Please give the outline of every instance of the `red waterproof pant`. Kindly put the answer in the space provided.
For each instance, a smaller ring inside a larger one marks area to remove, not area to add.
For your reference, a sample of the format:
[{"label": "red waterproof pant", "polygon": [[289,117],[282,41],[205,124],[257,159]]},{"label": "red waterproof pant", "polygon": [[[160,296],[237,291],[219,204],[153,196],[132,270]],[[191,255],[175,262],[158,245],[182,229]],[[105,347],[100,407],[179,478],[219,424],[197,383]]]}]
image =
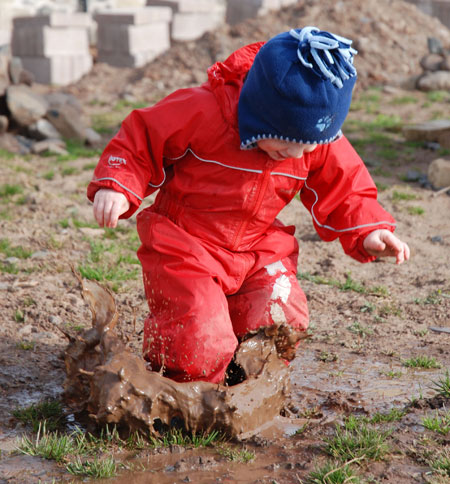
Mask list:
[{"label": "red waterproof pant", "polygon": [[[192,381],[201,380],[217,383],[223,381],[226,369],[232,358],[238,343],[238,338],[257,328],[278,323],[285,323],[301,330],[306,330],[308,323],[308,312],[306,298],[299,285],[296,277],[298,246],[291,227],[280,227],[258,243],[249,252],[232,252],[191,235],[162,215],[146,210],[138,216],[138,230],[142,243],[138,255],[142,265],[145,290],[150,312],[145,322],[143,347],[144,355],[156,372],[164,365],[164,375],[177,381]],[[281,245],[281,257],[277,254]]]}]

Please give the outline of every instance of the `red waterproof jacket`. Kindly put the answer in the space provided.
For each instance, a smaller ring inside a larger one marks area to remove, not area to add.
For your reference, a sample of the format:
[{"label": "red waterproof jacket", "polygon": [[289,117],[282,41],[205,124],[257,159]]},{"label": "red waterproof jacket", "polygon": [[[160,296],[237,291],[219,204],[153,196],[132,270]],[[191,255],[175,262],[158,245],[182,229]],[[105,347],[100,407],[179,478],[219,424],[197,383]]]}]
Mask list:
[{"label": "red waterproof jacket", "polygon": [[362,247],[362,239],[370,232],[380,227],[394,231],[395,221],[377,202],[377,189],[361,159],[344,136],[330,144],[317,146],[315,150],[299,159],[271,160],[266,153],[258,149],[247,151],[240,150],[237,107],[239,95],[244,79],[262,43],[255,43],[237,50],[224,62],[215,63],[208,71],[208,81],[199,87],[178,90],[152,107],[135,110],[124,120],[119,132],[106,147],[88,187],[88,198],[92,201],[99,188],[111,188],[125,194],[130,202],[130,210],[121,217],[130,217],[138,208],[145,197],[159,189],[152,210],[164,215],[191,234],[232,251],[247,251],[268,233],[281,229],[274,221],[279,213],[299,191],[301,200],[310,212],[315,229],[323,240],[330,241],[339,238],[345,252],[361,262],[374,260]]}]

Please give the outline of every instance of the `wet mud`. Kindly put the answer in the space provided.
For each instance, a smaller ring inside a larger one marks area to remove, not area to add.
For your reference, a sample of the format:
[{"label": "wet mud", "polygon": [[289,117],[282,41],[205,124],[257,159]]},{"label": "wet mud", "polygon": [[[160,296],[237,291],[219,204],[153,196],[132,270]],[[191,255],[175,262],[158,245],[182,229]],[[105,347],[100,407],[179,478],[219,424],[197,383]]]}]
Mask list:
[{"label": "wet mud", "polygon": [[66,379],[64,389],[65,402],[76,412],[86,412],[97,424],[115,424],[131,431],[144,430],[154,436],[176,424],[191,432],[209,432],[216,430],[230,437],[244,439],[256,434],[283,412],[290,394],[290,366],[287,361],[294,359],[297,343],[306,335],[283,326],[263,328],[240,343],[232,364],[228,383],[234,379],[236,384],[215,384],[204,382],[178,383],[156,372],[148,370],[145,360],[129,349],[117,330],[119,318],[114,298],[110,291],[94,281],[82,279],[78,276],[82,289],[82,294],[92,313],[92,327],[77,336],[66,335],[70,340],[65,352]]}]

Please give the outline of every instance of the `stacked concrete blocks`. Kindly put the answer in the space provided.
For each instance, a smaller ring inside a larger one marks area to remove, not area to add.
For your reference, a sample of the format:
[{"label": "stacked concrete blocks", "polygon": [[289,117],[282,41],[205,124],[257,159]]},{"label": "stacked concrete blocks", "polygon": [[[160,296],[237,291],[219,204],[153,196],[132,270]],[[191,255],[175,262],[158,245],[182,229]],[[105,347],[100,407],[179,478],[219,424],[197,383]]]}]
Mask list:
[{"label": "stacked concrete blocks", "polygon": [[170,7],[173,11],[173,19],[171,29],[171,40],[184,41],[194,40],[200,37],[206,32],[213,30],[225,22],[226,4],[225,0],[147,0],[147,5],[152,6],[165,6]]},{"label": "stacked concrete blocks", "polygon": [[234,25],[243,21],[248,18],[252,18],[260,15],[264,15],[271,11],[278,10],[282,8],[296,3],[299,0],[227,0],[226,21],[229,25]]},{"label": "stacked concrete blocks", "polygon": [[170,47],[170,22],[172,18],[172,10],[167,7],[143,7],[128,9],[115,9],[97,13],[94,18],[97,23],[97,39],[98,61],[119,67],[140,67],[151,61]]},{"label": "stacked concrete blocks", "polygon": [[92,68],[92,58],[89,48],[89,29],[91,25],[91,17],[84,13],[53,13],[48,15],[36,16],[18,17],[13,20],[13,28],[11,44],[12,55],[21,59],[24,68],[32,73],[36,82],[46,84],[67,85],[78,80]]}]

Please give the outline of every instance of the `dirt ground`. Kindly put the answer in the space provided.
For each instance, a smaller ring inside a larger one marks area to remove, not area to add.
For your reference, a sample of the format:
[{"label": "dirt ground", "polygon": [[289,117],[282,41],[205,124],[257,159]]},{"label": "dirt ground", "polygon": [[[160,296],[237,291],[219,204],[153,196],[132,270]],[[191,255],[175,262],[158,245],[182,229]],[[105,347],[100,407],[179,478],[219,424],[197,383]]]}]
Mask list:
[{"label": "dirt ground", "polygon": [[[324,243],[315,234],[309,214],[296,199],[279,216],[285,223],[294,224],[300,245],[299,278],[311,308],[310,338],[302,343],[292,364],[291,411],[253,438],[231,445],[255,453],[248,463],[228,458],[214,448],[196,449],[171,446],[163,451],[150,449],[128,452],[116,448],[114,454],[124,465],[118,476],[101,482],[165,483],[258,483],[355,482],[405,484],[450,482],[450,429],[449,400],[437,394],[436,384],[443,381],[450,366],[450,335],[430,328],[450,326],[450,195],[432,190],[424,181],[429,163],[438,156],[450,159],[450,153],[433,144],[407,143],[401,133],[402,125],[432,119],[450,119],[450,93],[426,93],[400,89],[386,79],[386,73],[395,71],[380,39],[378,63],[364,64],[372,55],[363,56],[358,89],[344,131],[360,153],[378,185],[380,201],[398,221],[397,234],[411,245],[411,261],[398,267],[391,260],[362,265],[344,255],[338,242]],[[90,325],[91,316],[71,267],[113,289],[121,317],[120,328],[130,347],[139,350],[146,307],[135,251],[138,246],[134,216],[114,231],[96,228],[85,192],[99,153],[83,150],[71,157],[22,157],[0,152],[0,449],[0,483],[79,482],[60,464],[15,452],[19,436],[32,432],[12,415],[12,411],[51,398],[61,398],[65,373],[63,354],[68,341],[61,330],[75,334]],[[126,113],[136,104],[153,102],[172,89],[201,81],[206,67],[220,55],[243,43],[284,30],[285,25],[306,15],[302,2],[285,13],[210,35],[195,43],[176,45],[170,53],[145,68],[133,70],[96,65],[92,73],[68,90],[79,98],[94,127],[102,126],[106,141]],[[312,480],[311,472],[330,462],[339,468],[325,443],[351,415],[367,418],[380,433],[389,430],[389,450],[379,458],[358,458],[349,464],[360,480]],[[426,51],[426,36],[440,33],[450,41],[449,31],[400,2],[365,2],[359,13],[369,18],[370,7],[374,22],[356,22],[354,8],[340,14],[339,6],[356,2],[327,2],[322,2],[329,13],[326,28],[333,29],[332,21],[343,26],[335,31],[352,37],[343,27],[373,25],[395,26],[412,14],[421,36],[404,76],[419,72],[418,61]],[[423,420],[438,415],[449,424],[440,433],[426,428]],[[392,415],[398,409],[400,417],[389,422],[375,416]],[[382,6],[391,5],[389,19]],[[436,462],[448,462],[439,472]],[[411,365],[421,359],[431,364]],[[311,15],[306,24],[318,20]],[[402,50],[412,49],[407,41]]]}]

